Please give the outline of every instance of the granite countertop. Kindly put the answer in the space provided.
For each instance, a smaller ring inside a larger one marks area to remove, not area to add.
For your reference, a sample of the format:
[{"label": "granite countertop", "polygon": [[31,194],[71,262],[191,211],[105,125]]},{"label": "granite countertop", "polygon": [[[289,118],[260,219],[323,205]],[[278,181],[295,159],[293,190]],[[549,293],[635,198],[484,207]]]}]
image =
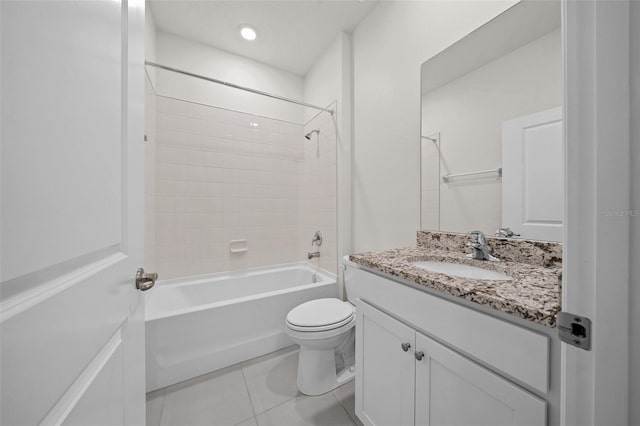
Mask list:
[{"label": "granite countertop", "polygon": [[[424,235],[418,235],[418,246],[387,250],[378,252],[370,252],[349,255],[349,259],[359,265],[410,281],[416,284],[474,302],[520,318],[550,327],[556,327],[556,314],[560,311],[561,263],[532,261],[526,264],[521,255],[518,261],[508,260],[493,262],[467,258],[464,252],[445,247],[431,244],[424,244]],[[486,280],[462,278],[429,271],[411,264],[412,261],[444,261],[469,265],[500,272],[512,277],[511,281]],[[427,233],[432,236],[436,233]]]}]

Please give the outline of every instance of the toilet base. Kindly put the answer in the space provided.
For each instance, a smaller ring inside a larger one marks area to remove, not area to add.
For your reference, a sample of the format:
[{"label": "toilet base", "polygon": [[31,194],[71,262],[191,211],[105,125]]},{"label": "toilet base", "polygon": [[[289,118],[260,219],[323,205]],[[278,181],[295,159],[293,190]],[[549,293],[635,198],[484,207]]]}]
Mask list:
[{"label": "toilet base", "polygon": [[354,379],[355,375],[355,366],[351,366],[342,370],[336,374],[335,355],[335,348],[325,349],[319,349],[301,348],[299,356],[299,360],[297,380],[297,386],[300,392],[306,395],[314,396],[326,393]]}]

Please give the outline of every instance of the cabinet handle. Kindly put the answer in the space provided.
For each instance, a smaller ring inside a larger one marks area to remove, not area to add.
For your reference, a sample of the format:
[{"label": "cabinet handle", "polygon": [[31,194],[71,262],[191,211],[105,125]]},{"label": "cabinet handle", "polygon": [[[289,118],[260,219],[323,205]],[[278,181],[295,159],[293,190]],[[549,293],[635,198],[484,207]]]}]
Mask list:
[{"label": "cabinet handle", "polygon": [[422,360],[424,356],[424,352],[422,351],[417,351],[419,352],[415,352],[415,358],[419,361],[421,361]]},{"label": "cabinet handle", "polygon": [[406,352],[411,348],[411,344],[409,343],[402,343],[401,346],[402,350]]}]

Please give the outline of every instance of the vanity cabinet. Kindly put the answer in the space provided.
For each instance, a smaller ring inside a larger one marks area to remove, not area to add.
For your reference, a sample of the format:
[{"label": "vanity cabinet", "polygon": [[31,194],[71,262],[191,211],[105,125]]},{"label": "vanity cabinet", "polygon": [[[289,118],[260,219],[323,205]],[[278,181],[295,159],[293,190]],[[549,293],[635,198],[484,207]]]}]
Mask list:
[{"label": "vanity cabinet", "polygon": [[409,325],[358,299],[356,305],[357,320],[356,335],[356,414],[367,426],[398,426],[427,425],[431,426],[472,425],[476,426],[517,425],[546,425],[546,402],[490,370],[476,363],[419,332]]}]

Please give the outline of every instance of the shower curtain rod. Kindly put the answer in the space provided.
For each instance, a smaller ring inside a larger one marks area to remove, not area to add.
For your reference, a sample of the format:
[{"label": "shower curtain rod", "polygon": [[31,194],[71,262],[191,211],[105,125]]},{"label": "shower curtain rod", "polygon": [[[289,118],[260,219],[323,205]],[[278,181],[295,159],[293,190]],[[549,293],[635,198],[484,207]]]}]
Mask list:
[{"label": "shower curtain rod", "polygon": [[323,111],[329,112],[332,116],[334,113],[334,109],[326,108],[321,107],[301,101],[296,100],[250,88],[242,86],[232,83],[204,76],[167,66],[148,61],[145,61],[145,65],[154,67],[185,75],[196,78],[234,88],[256,94],[284,101]]}]

